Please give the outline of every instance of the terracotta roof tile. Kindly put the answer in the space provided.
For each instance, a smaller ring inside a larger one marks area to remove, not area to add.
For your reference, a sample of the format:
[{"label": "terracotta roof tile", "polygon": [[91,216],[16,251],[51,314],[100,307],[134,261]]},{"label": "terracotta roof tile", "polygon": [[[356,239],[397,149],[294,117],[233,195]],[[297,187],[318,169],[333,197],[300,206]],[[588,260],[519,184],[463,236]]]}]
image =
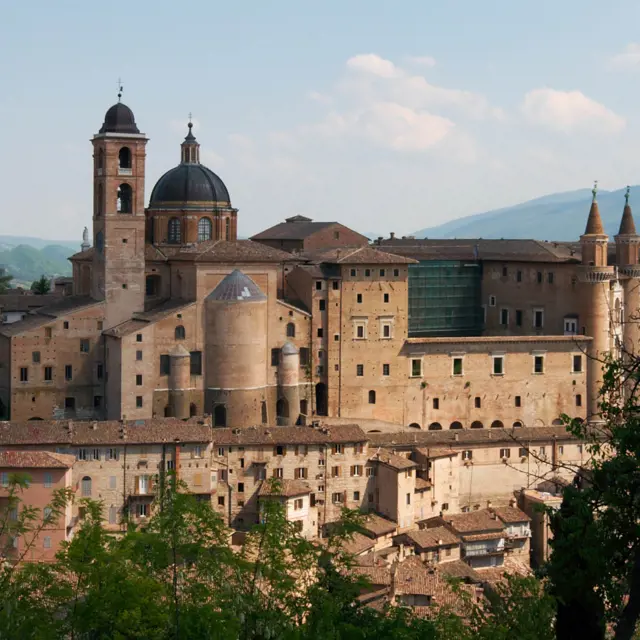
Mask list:
[{"label": "terracotta roof tile", "polygon": [[389,566],[366,566],[356,565],[351,568],[351,572],[355,575],[364,577],[373,585],[391,585],[391,572]]},{"label": "terracotta roof tile", "polygon": [[217,446],[265,444],[277,445],[315,444],[365,442],[367,437],[360,427],[355,425],[330,425],[319,427],[302,426],[292,427],[269,427],[265,426],[244,428],[240,429],[219,428],[213,429],[213,441]]},{"label": "terracotta roof tile", "polygon": [[17,468],[26,469],[43,468],[47,469],[58,468],[71,468],[75,461],[75,457],[71,455],[40,451],[28,451],[6,450],[0,452],[0,468]]},{"label": "terracotta roof tile", "polygon": [[417,466],[417,464],[406,457],[394,453],[384,449],[378,449],[370,458],[370,460],[377,461],[390,467],[397,470],[402,470],[411,469]]},{"label": "terracotta roof tile", "polygon": [[273,481],[273,479],[262,481],[258,491],[258,495],[263,497],[280,496],[288,498],[311,493],[311,488],[307,483],[301,480],[294,480],[288,479]]},{"label": "terracotta roof tile", "polygon": [[343,247],[330,249],[301,255],[301,257],[305,258],[314,263],[343,264],[411,264],[418,262],[412,258],[393,254],[387,251],[381,250],[367,246],[359,246],[357,247]]},{"label": "terracotta roof tile", "polygon": [[632,213],[630,205],[626,204],[624,208],[618,235],[637,235],[635,224]]},{"label": "terracotta roof tile", "polygon": [[505,523],[511,523],[530,522],[531,518],[524,512],[518,508],[513,506],[505,506],[501,507],[493,508],[490,510],[497,514],[500,519]]},{"label": "terracotta roof tile", "polygon": [[367,516],[362,526],[362,528],[376,537],[395,532],[397,528],[397,523],[391,520],[385,518],[377,514],[373,513]]},{"label": "terracotta roof tile", "polygon": [[448,546],[460,544],[459,538],[446,527],[441,526],[428,529],[423,529],[406,533],[406,537],[416,544],[419,547],[425,549],[437,548],[443,546]]},{"label": "terracotta roof tile", "polygon": [[212,240],[181,248],[178,253],[171,257],[171,260],[184,260],[202,262],[211,262],[232,264],[239,263],[278,263],[297,259],[291,254],[251,240],[238,240],[234,241],[218,240]]},{"label": "terracotta roof tile", "polygon": [[89,249],[75,253],[68,258],[71,261],[89,261],[93,260],[93,256],[95,251],[93,247],[90,247]]},{"label": "terracotta roof tile", "polygon": [[427,490],[432,488],[432,483],[429,481],[420,477],[416,477],[415,482],[415,487],[416,491],[420,491]]},{"label": "terracotta roof tile", "polygon": [[465,579],[478,584],[482,582],[483,580],[482,576],[463,560],[455,560],[455,561],[439,563],[436,567],[437,571],[448,576],[455,578]]},{"label": "terracotta roof tile", "polygon": [[454,531],[459,534],[471,534],[491,532],[500,532],[504,531],[504,526],[502,522],[485,509],[464,513],[449,515],[443,515],[442,519],[449,524]]},{"label": "terracotta roof tile", "polygon": [[301,240],[305,239],[319,231],[340,223],[335,222],[319,221],[315,222],[310,219],[297,220],[292,218],[290,222],[283,222],[275,225],[251,237],[251,240],[257,241],[264,240]]},{"label": "terracotta roof tile", "polygon": [[[373,548],[376,544],[374,539],[357,532],[353,534],[352,538],[343,544],[343,549],[347,552],[354,555],[359,555]],[[372,561],[375,559],[374,554],[366,554],[371,556]]]},{"label": "terracotta roof tile", "polygon": [[144,312],[133,314],[132,319],[105,331],[105,335],[120,337],[137,332],[160,320],[177,313],[195,304],[195,301],[187,301],[179,299],[171,299],[161,302],[156,306]]}]

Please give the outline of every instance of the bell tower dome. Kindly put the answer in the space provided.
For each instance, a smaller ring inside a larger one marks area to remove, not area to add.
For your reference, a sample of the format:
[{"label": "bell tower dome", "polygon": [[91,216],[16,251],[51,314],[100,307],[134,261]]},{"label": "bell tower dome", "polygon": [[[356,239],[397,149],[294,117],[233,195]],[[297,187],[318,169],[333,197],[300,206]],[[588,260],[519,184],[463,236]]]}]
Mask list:
[{"label": "bell tower dome", "polygon": [[132,110],[121,102],[122,87],[119,89],[118,102],[108,109],[101,127],[92,139],[94,152],[93,245],[94,246],[92,296],[96,299],[105,301],[105,330],[130,318],[132,313],[142,311],[144,307],[144,252],[145,230],[144,196],[145,164],[147,137],[138,130]]}]

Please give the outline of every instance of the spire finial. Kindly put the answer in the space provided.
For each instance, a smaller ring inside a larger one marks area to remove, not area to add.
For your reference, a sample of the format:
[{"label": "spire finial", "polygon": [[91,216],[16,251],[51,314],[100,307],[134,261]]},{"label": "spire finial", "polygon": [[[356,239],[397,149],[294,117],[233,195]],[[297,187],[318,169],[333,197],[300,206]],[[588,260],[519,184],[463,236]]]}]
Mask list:
[{"label": "spire finial", "polygon": [[592,200],[595,204],[596,200],[597,193],[598,187],[598,182],[596,179],[594,182],[594,186],[592,190],[593,200]]},{"label": "spire finial", "polygon": [[118,78],[118,102],[122,101],[121,100],[123,89],[121,78]]},{"label": "spire finial", "polygon": [[629,204],[630,191],[630,187],[631,186],[627,185],[625,195],[625,206],[628,206]]}]

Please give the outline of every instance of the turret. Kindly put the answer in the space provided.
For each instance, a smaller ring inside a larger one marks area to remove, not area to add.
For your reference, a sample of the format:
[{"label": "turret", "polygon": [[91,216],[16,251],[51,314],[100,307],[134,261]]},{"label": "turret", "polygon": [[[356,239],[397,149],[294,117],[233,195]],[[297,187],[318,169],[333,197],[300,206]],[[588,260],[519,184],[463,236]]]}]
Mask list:
[{"label": "turret", "polygon": [[599,395],[603,377],[603,361],[611,347],[609,325],[610,321],[609,300],[610,281],[615,277],[614,268],[607,265],[608,237],[604,231],[597,201],[597,181],[592,192],[593,196],[585,232],[580,238],[582,253],[582,266],[579,270],[579,279],[581,283],[581,299],[582,303],[581,318],[584,333],[592,338],[587,354],[587,420],[598,420],[598,409]]},{"label": "turret", "polygon": [[628,355],[637,354],[640,350],[640,269],[639,258],[640,237],[637,233],[629,201],[630,190],[628,186],[625,196],[625,203],[619,231],[615,237],[616,247],[616,261],[623,290],[623,308],[621,321],[623,325],[622,334],[624,352]]},{"label": "turret", "polygon": [[184,346],[177,344],[169,355],[170,359],[169,390],[169,405],[171,409],[171,416],[183,419],[189,418],[190,414],[189,387],[190,389],[190,354]]},{"label": "turret", "polygon": [[300,403],[299,380],[299,351],[291,342],[287,341],[280,351],[280,356],[278,370],[278,398],[276,409],[278,424],[284,426],[292,426],[296,424],[299,415]]}]

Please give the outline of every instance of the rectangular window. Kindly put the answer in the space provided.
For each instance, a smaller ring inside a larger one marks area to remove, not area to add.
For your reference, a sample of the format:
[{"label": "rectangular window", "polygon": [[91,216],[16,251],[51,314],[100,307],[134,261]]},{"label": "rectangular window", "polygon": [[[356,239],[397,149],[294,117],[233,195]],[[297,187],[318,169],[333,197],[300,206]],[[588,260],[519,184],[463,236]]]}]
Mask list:
[{"label": "rectangular window", "polygon": [[386,271],[385,273],[385,269],[380,269],[379,272],[380,277],[385,277]]},{"label": "rectangular window", "polygon": [[510,449],[508,448],[501,448],[499,454],[501,459],[502,458],[509,458],[510,456]]},{"label": "rectangular window", "polygon": [[218,498],[217,503],[218,501],[218,506],[224,506],[225,504],[225,497],[223,496],[218,496]]},{"label": "rectangular window", "polygon": [[109,524],[117,524],[117,508],[118,507],[113,506],[109,507]]},{"label": "rectangular window", "polygon": [[507,266],[503,266],[502,269],[502,275],[503,277],[507,277],[508,275],[508,270]]},{"label": "rectangular window", "polygon": [[543,446],[539,448],[539,455],[541,458],[545,458],[546,456],[546,448]]},{"label": "rectangular window", "polygon": [[102,379],[104,374],[104,365],[102,364],[97,364],[96,371],[96,375],[97,379]]},{"label": "rectangular window", "polygon": [[65,380],[69,381],[72,380],[73,376],[73,372],[72,365],[65,365]]},{"label": "rectangular window", "polygon": [[356,366],[357,371],[357,375],[358,377],[362,377],[364,374],[364,365],[362,364],[357,364],[357,368]]},{"label": "rectangular window", "polygon": [[202,375],[202,355],[201,351],[191,351],[190,354],[190,375]]},{"label": "rectangular window", "polygon": [[463,359],[460,357],[454,357],[453,360],[453,375],[455,376],[459,376],[463,375]]},{"label": "rectangular window", "polygon": [[143,340],[142,334],[137,334],[136,337],[136,341],[138,342],[142,342],[142,338]]},{"label": "rectangular window", "polygon": [[294,510],[301,510],[303,507],[303,499],[301,498],[299,498],[294,500]]},{"label": "rectangular window", "polygon": [[364,325],[357,325],[356,328],[356,337],[359,338],[364,338],[365,336],[364,329]]},{"label": "rectangular window", "polygon": [[344,453],[344,448],[343,444],[337,443],[332,446],[332,453],[335,455]]},{"label": "rectangular window", "polygon": [[573,335],[577,334],[577,319],[573,318],[564,318],[564,335]]},{"label": "rectangular window", "polygon": [[303,366],[308,366],[309,364],[309,349],[305,347],[301,347],[299,351],[299,357],[300,365]]},{"label": "rectangular window", "polygon": [[540,284],[543,282],[543,273],[539,271],[538,273],[537,271],[537,283]]},{"label": "rectangular window", "polygon": [[143,396],[136,396],[136,407],[138,408],[142,408],[143,406]]},{"label": "rectangular window", "polygon": [[41,360],[41,355],[39,351],[36,351],[32,352],[32,362],[35,364],[39,364]]},{"label": "rectangular window", "polygon": [[320,300],[319,299],[318,304],[319,311],[325,311],[326,307],[326,301],[324,300]]},{"label": "rectangular window", "polygon": [[493,375],[504,375],[504,356],[493,356]]},{"label": "rectangular window", "polygon": [[117,448],[108,448],[106,456],[107,460],[111,460],[115,461],[119,460],[119,449]]},{"label": "rectangular window", "polygon": [[406,493],[406,504],[409,505],[411,504],[411,495],[410,493]]},{"label": "rectangular window", "polygon": [[388,364],[383,364],[383,376],[389,376],[390,374],[390,365]]},{"label": "rectangular window", "polygon": [[355,277],[357,274],[357,270],[355,269],[351,269],[350,272],[351,277]]},{"label": "rectangular window", "polygon": [[50,549],[51,547],[51,537],[47,536],[44,536],[43,541],[43,547],[46,549]]},{"label": "rectangular window", "polygon": [[136,377],[136,386],[142,386],[143,382],[143,378],[141,374],[137,374]]},{"label": "rectangular window", "polygon": [[84,461],[88,460],[88,450],[85,448],[81,448],[77,450],[76,455],[77,460]]},{"label": "rectangular window", "polygon": [[475,409],[476,408],[481,408],[481,397],[475,397],[474,402]]},{"label": "rectangular window", "polygon": [[353,494],[353,500],[355,501],[359,501],[360,499],[360,491],[354,491]]},{"label": "rectangular window", "polygon": [[170,375],[170,355],[160,355],[160,376]]},{"label": "rectangular window", "polygon": [[439,408],[439,398],[433,398],[433,408],[434,410],[438,410]]},{"label": "rectangular window", "polygon": [[515,407],[521,407],[521,396],[518,395],[514,397],[515,403]]},{"label": "rectangular window", "polygon": [[102,404],[102,396],[97,395],[95,396],[94,397],[94,408],[101,408]]},{"label": "rectangular window", "polygon": [[63,324],[63,328],[66,329],[64,330],[69,329],[69,323],[68,321],[64,321]]},{"label": "rectangular window", "polygon": [[575,397],[575,404],[577,407],[581,407],[582,405],[582,398],[581,394],[577,394]]},{"label": "rectangular window", "polygon": [[516,274],[516,278],[517,282],[521,282],[522,280],[522,271],[518,270]]},{"label": "rectangular window", "polygon": [[462,453],[462,460],[464,461],[468,460],[472,460],[473,455],[473,451],[471,450],[464,450]]},{"label": "rectangular window", "polygon": [[544,356],[534,356],[534,373],[539,374],[545,373],[544,372]]},{"label": "rectangular window", "polygon": [[578,373],[582,372],[582,355],[573,355],[573,371],[574,373]]},{"label": "rectangular window", "polygon": [[53,370],[51,366],[47,366],[45,367],[44,368],[44,381],[52,381],[53,375]]},{"label": "rectangular window", "polygon": [[318,328],[317,331],[317,337],[319,338],[323,338],[323,328]]},{"label": "rectangular window", "polygon": [[496,298],[494,295],[490,295],[489,298],[489,306],[491,307],[495,307],[496,305]]},{"label": "rectangular window", "polygon": [[365,269],[364,275],[366,276],[364,277],[370,277],[371,275],[371,270],[369,269]]},{"label": "rectangular window", "polygon": [[538,329],[543,328],[544,324],[544,311],[541,309],[538,309],[534,310],[534,328]]},{"label": "rectangular window", "polygon": [[361,304],[363,300],[363,298],[362,294],[358,293],[357,295],[357,299],[356,300],[358,304]]},{"label": "rectangular window", "polygon": [[280,349],[278,348],[272,348],[271,351],[271,366],[279,366]]},{"label": "rectangular window", "polygon": [[523,311],[521,310],[516,310],[516,326],[520,326],[519,327],[523,325]]},{"label": "rectangular window", "polygon": [[501,319],[500,321],[502,326],[508,326],[509,322],[509,313],[508,309],[501,309]]},{"label": "rectangular window", "polygon": [[109,489],[114,490],[117,488],[117,477],[115,476],[110,476],[109,479]]},{"label": "rectangular window", "polygon": [[399,277],[400,270],[398,269],[394,269],[393,273],[394,277]]},{"label": "rectangular window", "polygon": [[136,361],[142,361],[143,359],[143,354],[142,350],[137,350],[136,353]]},{"label": "rectangular window", "polygon": [[390,300],[389,295],[388,293],[384,293],[383,296],[383,302],[385,303],[389,303]]},{"label": "rectangular window", "polygon": [[52,327],[45,327],[45,338],[48,339],[52,338]]},{"label": "rectangular window", "polygon": [[361,465],[352,465],[350,470],[351,472],[351,476],[354,477],[361,477],[363,474],[363,466]]},{"label": "rectangular window", "polygon": [[335,279],[332,283],[332,286],[333,290],[338,290],[339,288],[339,282],[336,280]]},{"label": "rectangular window", "polygon": [[147,503],[138,503],[136,506],[136,510],[137,516],[141,518],[145,518],[149,516],[149,504]]},{"label": "rectangular window", "polygon": [[518,456],[521,458],[525,457],[524,458],[528,457],[528,449],[525,447],[520,447],[519,449]]},{"label": "rectangular window", "polygon": [[80,342],[80,352],[83,353],[89,353],[90,347],[90,341],[87,339],[81,339]]},{"label": "rectangular window", "polygon": [[382,328],[383,330],[383,338],[391,338],[391,325],[387,323],[388,324],[383,324]]},{"label": "rectangular window", "polygon": [[278,456],[282,456],[286,455],[286,446],[281,445],[277,445],[279,446],[274,447],[274,455]]},{"label": "rectangular window", "polygon": [[332,502],[335,504],[343,504],[344,502],[344,494],[341,492],[337,492],[332,494]]},{"label": "rectangular window", "polygon": [[70,410],[75,410],[75,397],[66,397],[65,400],[65,409]]},{"label": "rectangular window", "polygon": [[53,483],[52,474],[49,472],[45,472],[44,475],[44,487],[47,488],[51,488]]},{"label": "rectangular window", "polygon": [[294,469],[294,479],[307,479],[308,477],[308,469],[304,467],[300,467],[302,468],[298,468]]},{"label": "rectangular window", "polygon": [[239,482],[237,486],[237,489],[238,493],[244,493],[244,483],[240,482]]},{"label": "rectangular window", "polygon": [[281,468],[275,468],[272,473],[273,477],[274,478],[278,479],[282,479],[283,477],[283,469]]},{"label": "rectangular window", "polygon": [[20,381],[23,382],[27,382],[28,380],[28,368],[26,367],[21,367],[20,370]]},{"label": "rectangular window", "polygon": [[315,282],[315,286],[316,290],[322,290],[322,281],[319,280]]},{"label": "rectangular window", "polygon": [[420,359],[412,359],[411,362],[411,376],[414,377],[420,377],[422,374],[422,360]]},{"label": "rectangular window", "polygon": [[554,282],[554,274],[553,272],[549,272],[548,275],[548,282],[549,284],[553,284]]}]

